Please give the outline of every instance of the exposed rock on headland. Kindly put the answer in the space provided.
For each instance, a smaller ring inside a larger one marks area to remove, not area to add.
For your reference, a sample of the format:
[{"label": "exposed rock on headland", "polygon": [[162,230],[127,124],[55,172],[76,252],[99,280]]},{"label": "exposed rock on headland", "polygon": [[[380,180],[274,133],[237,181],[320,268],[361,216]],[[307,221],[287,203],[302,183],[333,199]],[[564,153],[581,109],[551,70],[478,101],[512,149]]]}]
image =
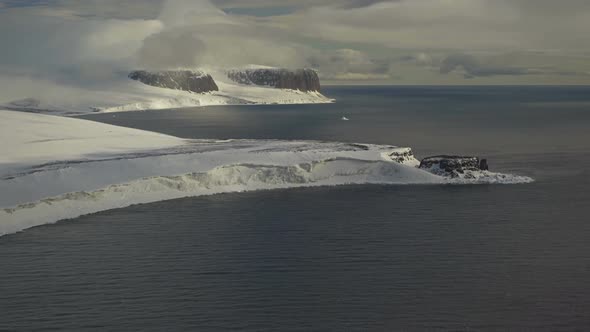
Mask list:
[{"label": "exposed rock on headland", "polygon": [[128,77],[131,79],[136,80],[148,85],[163,88],[188,91],[199,93],[203,93],[213,91],[218,91],[219,89],[215,81],[210,75],[200,72],[196,72],[187,70],[169,71],[150,72],[142,70],[131,72]]},{"label": "exposed rock on headland", "polygon": [[455,177],[470,171],[487,171],[488,167],[487,160],[472,156],[457,156],[441,155],[439,156],[433,156],[422,159],[419,168],[426,169],[435,174]]},{"label": "exposed rock on headland", "polygon": [[304,69],[292,70],[276,68],[257,68],[255,69],[234,69],[227,72],[228,78],[237,83],[248,85],[266,86],[281,89],[287,89],[305,91],[315,91],[319,92],[321,89],[320,81],[316,71],[312,69]]}]

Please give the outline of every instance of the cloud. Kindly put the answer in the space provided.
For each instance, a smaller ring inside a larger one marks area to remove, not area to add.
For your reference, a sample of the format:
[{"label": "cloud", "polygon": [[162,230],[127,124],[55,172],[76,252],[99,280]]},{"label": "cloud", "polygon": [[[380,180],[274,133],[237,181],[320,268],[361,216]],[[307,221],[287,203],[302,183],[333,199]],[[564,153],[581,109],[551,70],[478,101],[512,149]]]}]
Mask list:
[{"label": "cloud", "polygon": [[533,48],[538,49],[570,49],[575,50],[590,49],[590,40],[582,38],[580,32],[590,29],[590,6],[581,2],[559,2],[560,6],[568,8],[557,11],[560,16],[554,16],[548,11],[540,11],[537,6],[557,7],[549,2],[493,0],[400,0],[398,1],[382,1],[359,7],[349,7],[333,5],[315,6],[289,15],[273,18],[276,23],[288,26],[309,37],[318,37],[324,40],[353,43],[385,45],[392,48],[458,50],[524,50]]},{"label": "cloud", "polygon": [[431,66],[435,65],[435,61],[432,56],[426,53],[422,52],[419,52],[414,54],[406,55],[399,57],[399,61],[405,63],[409,63],[420,66]]},{"label": "cloud", "polygon": [[234,66],[253,64],[291,67],[310,66],[320,69],[322,77],[334,80],[382,80],[390,82],[402,76],[406,82],[459,82],[466,77],[477,77],[481,82],[520,80],[538,81],[578,76],[576,83],[586,79],[589,70],[590,41],[583,32],[590,30],[590,2],[583,0],[554,1],[546,0],[210,0],[54,0],[32,1],[0,0],[0,41],[4,47],[0,55],[0,67],[57,70],[67,67],[78,68],[68,72],[100,73],[88,64],[99,63],[106,69],[109,64],[115,69],[135,67]]},{"label": "cloud", "polygon": [[[505,77],[534,76],[547,78],[550,77],[558,78],[569,77],[573,79],[587,79],[588,75],[586,71],[582,70],[573,70],[569,69],[572,65],[576,65],[575,61],[588,61],[589,57],[563,57],[565,56],[552,57],[547,55],[542,52],[536,55],[531,52],[526,52],[522,53],[487,54],[481,55],[459,54],[451,54],[445,57],[440,63],[439,68],[439,72],[444,75],[456,72],[461,73],[463,77],[468,79],[477,78],[484,78],[500,76]],[[547,65],[547,62],[560,62],[558,66]]]},{"label": "cloud", "polygon": [[532,74],[537,73],[530,69],[515,67],[496,65],[481,62],[480,60],[473,56],[465,54],[453,54],[446,57],[442,62],[440,66],[440,72],[444,75],[459,69],[464,69],[464,75],[466,78],[481,77],[508,75],[523,75]]},{"label": "cloud", "polygon": [[232,22],[224,12],[207,0],[166,0],[163,4],[158,18],[162,23],[168,27],[183,26],[192,26],[217,23],[222,24],[231,24]]},{"label": "cloud", "polygon": [[240,17],[227,14],[208,1],[168,0],[163,5],[161,13],[157,18],[163,26],[163,30],[145,39],[139,54],[139,65],[151,67],[163,67],[218,66],[229,67],[250,64],[261,64],[275,66],[299,67],[304,65],[305,59],[302,53],[307,51],[307,47],[289,41],[284,31],[271,27]]},{"label": "cloud", "polygon": [[305,8],[325,6],[332,6],[346,8],[357,8],[364,7],[381,2],[389,2],[393,0],[212,0],[213,3],[224,8],[234,8],[238,7],[245,8],[266,8],[270,7],[295,8],[301,9]]},{"label": "cloud", "polygon": [[59,67],[83,62],[100,61],[116,61],[123,62],[134,56],[135,52],[141,45],[143,39],[159,30],[161,26],[158,21],[136,20],[87,20],[30,14],[13,15],[9,12],[0,14],[0,40],[3,46],[0,56],[0,65],[20,66],[37,68],[42,67]]},{"label": "cloud", "polygon": [[[47,14],[52,14],[118,19],[152,19],[168,16],[161,13],[173,8],[177,8],[174,12],[183,16],[192,12],[199,13],[192,18],[205,21],[209,16],[219,18],[220,8],[246,9],[255,17],[257,12],[270,17],[266,20],[252,20],[251,24],[290,31],[290,37],[319,39],[325,42],[358,43],[419,50],[443,49],[456,51],[490,50],[504,51],[513,50],[546,49],[590,50],[590,42],[582,32],[590,29],[590,2],[585,0],[556,1],[552,0],[228,0],[198,1],[178,0],[165,2],[161,0],[48,0],[35,3],[35,7],[45,9]],[[280,8],[279,15],[273,16],[273,9]],[[0,0],[0,3],[17,3],[13,1]],[[167,22],[183,21],[176,19]]]},{"label": "cloud", "polygon": [[389,64],[386,62],[382,62],[371,59],[368,55],[361,51],[352,49],[339,49],[329,52],[324,51],[320,52],[312,52],[313,54],[309,55],[307,59],[309,65],[319,70],[322,78],[330,80],[379,80],[388,79]]},{"label": "cloud", "polygon": [[155,19],[161,10],[162,0],[82,0],[58,0],[57,6],[74,9],[80,17],[93,17],[111,19],[131,20],[140,19],[144,19],[151,20]]},{"label": "cloud", "polygon": [[144,67],[156,69],[159,68],[184,67],[190,67],[199,66],[201,57],[205,52],[205,45],[201,39],[192,30],[182,29],[171,29],[154,34],[146,38],[138,52],[138,64]]},{"label": "cloud", "polygon": [[[300,46],[288,42],[281,33],[228,15],[207,1],[170,0],[159,4],[160,12],[155,19],[117,19],[98,17],[79,17],[80,7],[76,5],[69,7],[58,7],[37,6],[0,12],[0,40],[4,46],[0,56],[0,67],[28,69],[35,68],[40,71],[61,71],[65,67],[80,67],[92,62],[111,63],[113,70],[138,66],[163,68],[168,67],[186,67],[206,65],[234,66],[252,63],[291,66],[303,66],[306,58],[300,54]],[[66,70],[72,74],[78,70]],[[88,3],[83,8],[88,9]]]}]

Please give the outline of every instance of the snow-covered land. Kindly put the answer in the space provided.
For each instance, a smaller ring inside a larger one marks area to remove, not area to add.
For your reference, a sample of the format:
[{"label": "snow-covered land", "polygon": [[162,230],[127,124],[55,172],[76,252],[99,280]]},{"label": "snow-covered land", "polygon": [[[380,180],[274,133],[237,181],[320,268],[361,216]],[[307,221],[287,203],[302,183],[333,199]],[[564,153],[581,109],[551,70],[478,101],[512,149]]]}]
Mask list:
[{"label": "snow-covered land", "polygon": [[295,104],[328,103],[333,101],[319,92],[282,89],[236,83],[229,79],[225,70],[219,69],[208,69],[204,71],[211,75],[219,87],[219,91],[200,93],[150,86],[129,78],[127,73],[113,73],[102,79],[89,82],[74,80],[37,77],[33,79],[27,77],[4,75],[0,76],[0,108],[38,112],[47,114],[66,115],[77,115],[98,112],[113,112],[221,105],[260,104]]},{"label": "snow-covered land", "polygon": [[0,110],[0,235],[17,232],[27,228],[104,210],[169,199],[226,192],[312,186],[374,183],[379,184],[466,184],[489,183],[523,183],[533,181],[527,177],[482,171],[466,177],[445,177],[417,168],[418,164],[410,149],[391,146],[307,141],[248,140],[187,140],[155,133],[103,124],[84,120],[38,114]]}]

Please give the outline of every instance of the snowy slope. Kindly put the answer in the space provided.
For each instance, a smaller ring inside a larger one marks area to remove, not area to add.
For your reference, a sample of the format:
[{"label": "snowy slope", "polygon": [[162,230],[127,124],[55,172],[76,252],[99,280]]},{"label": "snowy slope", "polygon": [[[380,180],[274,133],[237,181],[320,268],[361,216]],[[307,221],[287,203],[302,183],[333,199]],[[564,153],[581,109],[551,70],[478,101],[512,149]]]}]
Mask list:
[{"label": "snowy slope", "polygon": [[226,192],[311,186],[374,183],[386,184],[513,183],[531,182],[531,178],[484,172],[472,179],[450,179],[416,168],[417,162],[409,149],[390,146],[306,141],[248,140],[187,140],[139,130],[118,127],[84,120],[0,110],[0,235],[12,233],[32,227],[99,211],[161,200]]},{"label": "snowy slope", "polygon": [[103,155],[113,155],[121,152],[126,153],[156,148],[165,148],[185,144],[184,140],[171,136],[156,133],[86,121],[70,118],[0,110],[0,176],[3,176],[13,168],[17,169],[23,165],[41,164],[59,160],[70,160]]}]

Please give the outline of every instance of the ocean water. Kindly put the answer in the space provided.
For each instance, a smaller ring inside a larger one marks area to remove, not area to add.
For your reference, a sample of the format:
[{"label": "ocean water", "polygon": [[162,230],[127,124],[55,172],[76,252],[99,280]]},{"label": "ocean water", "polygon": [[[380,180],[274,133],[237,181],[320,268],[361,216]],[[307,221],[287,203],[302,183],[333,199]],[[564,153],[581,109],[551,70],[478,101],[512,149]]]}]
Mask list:
[{"label": "ocean water", "polygon": [[331,105],[299,105],[235,106],[94,115],[88,119],[193,138],[258,138],[330,140],[411,146],[419,157],[442,153],[473,154],[488,158],[492,170],[531,176],[537,180],[533,184],[460,186],[350,186],[243,193],[175,200],[108,211],[0,238],[0,331],[61,330],[136,330],[147,331],[178,330],[262,330],[487,331],[506,330],[589,331],[590,325],[590,87],[327,87],[325,92],[339,101]]}]

